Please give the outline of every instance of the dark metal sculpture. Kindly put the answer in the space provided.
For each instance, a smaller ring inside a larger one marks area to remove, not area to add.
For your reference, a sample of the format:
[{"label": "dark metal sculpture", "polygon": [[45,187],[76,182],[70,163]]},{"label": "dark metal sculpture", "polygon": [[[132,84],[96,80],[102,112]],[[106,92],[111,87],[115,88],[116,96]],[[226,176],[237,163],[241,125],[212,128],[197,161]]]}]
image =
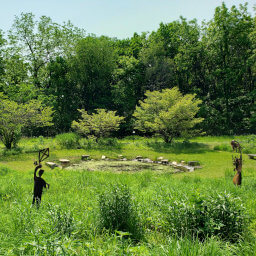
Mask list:
[{"label": "dark metal sculpture", "polygon": [[33,163],[36,165],[40,164],[40,163],[49,157],[49,148],[44,148],[46,149],[39,150],[38,155],[38,162],[36,161]]},{"label": "dark metal sculpture", "polygon": [[232,155],[233,165],[235,166],[234,171],[236,171],[236,173],[233,179],[234,186],[235,185],[240,186],[242,182],[242,173],[241,175],[242,169],[242,148],[239,142],[238,142],[232,139],[231,144],[233,151],[236,150],[236,152],[240,154],[239,156],[238,156],[233,157]]},{"label": "dark metal sculpture", "polygon": [[[39,150],[38,155],[38,162],[36,161],[33,163],[36,165],[34,173],[34,184],[33,199],[32,204],[33,206],[36,202],[37,208],[39,208],[41,201],[42,194],[43,192],[43,188],[47,188],[48,185],[48,190],[50,185],[47,183],[45,181],[41,176],[42,176],[44,172],[45,171],[39,168],[42,168],[41,162],[48,158],[49,156],[49,148],[44,148],[46,149]],[[37,176],[37,170],[40,169],[39,172],[39,176]]]}]

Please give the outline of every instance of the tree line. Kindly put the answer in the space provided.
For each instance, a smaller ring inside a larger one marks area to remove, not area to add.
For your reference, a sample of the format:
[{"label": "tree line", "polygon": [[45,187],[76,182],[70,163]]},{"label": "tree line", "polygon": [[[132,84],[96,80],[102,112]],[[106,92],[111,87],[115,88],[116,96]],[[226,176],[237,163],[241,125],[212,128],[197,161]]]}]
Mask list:
[{"label": "tree line", "polygon": [[247,5],[234,6],[229,9],[223,4],[215,9],[214,17],[209,21],[199,25],[196,20],[188,20],[182,17],[178,20],[168,23],[161,23],[156,31],[149,33],[134,34],[131,38],[123,39],[112,38],[88,34],[82,29],[73,26],[70,22],[59,24],[53,22],[51,18],[43,16],[37,21],[32,13],[24,13],[15,17],[12,28],[6,33],[0,30],[0,89],[1,97],[9,104],[7,100],[24,106],[37,105],[53,115],[51,121],[46,118],[45,123],[50,122],[52,125],[50,129],[45,129],[44,121],[39,121],[33,125],[26,125],[24,131],[26,135],[48,134],[53,135],[71,130],[72,122],[79,120],[82,112],[91,115],[99,109],[113,111],[118,115],[124,117],[117,135],[131,134],[135,124],[133,115],[137,105],[145,99],[147,91],[162,91],[177,87],[182,94],[192,94],[201,103],[197,115],[199,121],[196,127],[211,135],[256,133],[256,106],[255,102],[256,92],[255,84],[256,72],[256,17],[251,15],[247,9]]}]

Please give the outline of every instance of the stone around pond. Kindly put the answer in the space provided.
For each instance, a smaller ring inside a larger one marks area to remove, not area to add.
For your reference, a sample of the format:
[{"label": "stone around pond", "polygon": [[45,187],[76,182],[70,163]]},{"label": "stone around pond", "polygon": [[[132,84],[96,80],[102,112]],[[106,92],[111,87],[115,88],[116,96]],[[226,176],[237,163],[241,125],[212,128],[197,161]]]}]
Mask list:
[{"label": "stone around pond", "polygon": [[256,154],[248,154],[249,159],[255,159],[256,158]]},{"label": "stone around pond", "polygon": [[167,165],[169,163],[168,159],[164,159],[160,161],[162,162],[161,163],[165,165]]},{"label": "stone around pond", "polygon": [[200,166],[200,163],[197,161],[189,161],[188,164],[190,166]]},{"label": "stone around pond", "polygon": [[142,160],[142,162],[147,163],[153,163],[153,161],[151,159],[147,158],[146,158]]},{"label": "stone around pond", "polygon": [[52,169],[55,169],[53,168],[58,167],[58,165],[56,163],[52,162],[46,162],[46,165]]},{"label": "stone around pond", "polygon": [[161,161],[165,158],[161,156],[161,157],[156,158],[158,159],[156,160]]},{"label": "stone around pond", "polygon": [[193,172],[194,171],[194,167],[181,165],[182,164],[179,164],[173,167],[180,170],[180,171],[187,172]]},{"label": "stone around pond", "polygon": [[175,161],[174,161],[170,164],[175,167],[176,165],[177,167],[177,162]]},{"label": "stone around pond", "polygon": [[62,168],[68,167],[70,164],[70,160],[66,159],[59,159],[59,161],[61,164]]},{"label": "stone around pond", "polygon": [[81,157],[81,161],[82,160],[84,161],[89,160],[90,156],[91,155],[82,155]]}]

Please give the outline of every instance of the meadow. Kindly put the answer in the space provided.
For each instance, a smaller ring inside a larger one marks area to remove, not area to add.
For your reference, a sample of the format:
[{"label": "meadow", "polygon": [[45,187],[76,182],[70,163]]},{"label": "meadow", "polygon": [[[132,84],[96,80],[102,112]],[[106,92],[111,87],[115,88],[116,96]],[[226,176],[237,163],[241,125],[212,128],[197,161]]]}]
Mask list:
[{"label": "meadow", "polygon": [[[243,154],[243,179],[241,187],[235,187],[232,182],[233,175],[232,156],[230,141],[235,139],[241,142],[245,153],[256,153],[255,135],[232,137],[198,137],[185,142],[181,139],[177,140],[171,145],[166,144],[159,138],[128,137],[123,139],[106,139],[96,143],[92,140],[79,139],[73,143],[61,143],[61,139],[40,137],[38,138],[22,139],[17,149],[6,151],[0,143],[0,255],[256,255],[256,249],[256,191],[256,161],[249,159],[247,155]],[[172,161],[199,161],[202,168],[190,173],[176,173],[149,169],[121,170],[117,168],[101,168],[96,165],[103,155],[116,160],[120,153],[129,160],[139,155],[155,160],[161,156]],[[92,167],[95,161],[94,171],[85,167],[81,169],[72,168],[64,169],[56,168],[52,170],[43,164],[45,171],[43,178],[51,185],[49,190],[43,193],[41,208],[31,207],[33,186],[33,163],[37,158],[37,150],[50,146],[50,161],[56,161],[60,158],[70,159],[72,163],[79,163],[82,154],[88,154],[95,160],[89,162]]]}]

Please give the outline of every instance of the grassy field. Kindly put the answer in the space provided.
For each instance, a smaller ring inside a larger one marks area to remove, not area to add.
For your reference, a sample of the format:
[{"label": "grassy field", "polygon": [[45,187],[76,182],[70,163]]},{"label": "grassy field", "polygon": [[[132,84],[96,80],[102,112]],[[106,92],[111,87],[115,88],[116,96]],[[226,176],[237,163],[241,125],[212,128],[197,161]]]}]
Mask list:
[{"label": "grassy field", "polygon": [[[82,140],[78,149],[63,149],[55,139],[41,137],[32,139],[22,139],[19,150],[5,151],[1,144],[0,146],[0,255],[256,255],[256,201],[256,161],[248,159],[247,155],[243,154],[243,182],[241,187],[235,187],[232,182],[233,173],[232,158],[233,153],[229,151],[229,144],[233,137],[199,137],[185,143],[178,139],[172,146],[164,144],[160,139],[135,138],[131,137],[120,140],[107,140],[97,144]],[[181,173],[175,174],[167,170],[152,170],[134,165],[126,170],[99,165],[98,161],[92,161],[80,169],[50,169],[44,166],[45,171],[43,178],[52,185],[49,190],[44,192],[40,209],[31,207],[33,184],[33,162],[37,157],[36,150],[50,146],[50,160],[56,161],[60,158],[68,158],[73,163],[79,163],[82,154],[89,154],[93,159],[98,160],[103,155],[117,160],[119,153],[131,160],[138,155],[154,160],[161,156],[172,161],[199,161],[203,168],[191,173]],[[245,145],[245,150],[256,153],[252,139],[246,136],[235,137]]]}]

